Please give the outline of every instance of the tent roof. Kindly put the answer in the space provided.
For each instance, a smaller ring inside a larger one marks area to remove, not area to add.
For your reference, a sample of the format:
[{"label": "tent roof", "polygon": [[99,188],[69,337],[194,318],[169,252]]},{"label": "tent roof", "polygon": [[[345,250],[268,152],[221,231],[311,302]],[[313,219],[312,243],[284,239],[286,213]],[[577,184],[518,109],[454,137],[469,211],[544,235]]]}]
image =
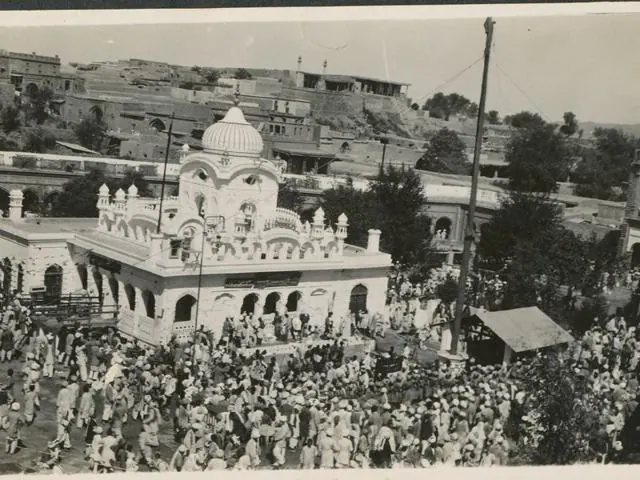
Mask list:
[{"label": "tent roof", "polygon": [[537,307],[526,307],[509,310],[491,312],[474,308],[470,310],[470,314],[477,317],[516,353],[538,349],[573,341],[573,337]]}]

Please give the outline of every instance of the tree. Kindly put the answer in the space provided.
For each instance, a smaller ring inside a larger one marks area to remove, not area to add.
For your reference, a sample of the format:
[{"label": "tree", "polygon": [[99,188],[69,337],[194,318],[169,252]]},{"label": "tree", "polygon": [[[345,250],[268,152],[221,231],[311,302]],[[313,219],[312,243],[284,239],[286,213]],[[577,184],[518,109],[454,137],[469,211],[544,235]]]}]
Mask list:
[{"label": "tree", "polygon": [[54,95],[52,90],[47,87],[40,89],[34,89],[28,98],[28,103],[26,109],[26,118],[30,121],[35,121],[36,124],[40,125],[48,119],[49,115],[49,106]]},{"label": "tree", "polygon": [[219,81],[220,75],[218,71],[214,70],[210,70],[206,72],[205,77],[206,80],[208,84],[214,85]]},{"label": "tree", "polygon": [[369,229],[376,228],[382,230],[381,249],[391,254],[394,260],[403,263],[421,262],[426,258],[429,243],[430,219],[422,211],[424,205],[423,188],[420,178],[413,170],[389,166],[386,171],[381,171],[368,190],[359,190],[354,187],[352,180],[343,185],[325,191],[322,206],[328,218],[335,222],[341,213],[345,213],[349,222],[347,242],[357,246],[366,247]]},{"label": "tree", "polygon": [[471,169],[465,153],[466,146],[455,131],[446,128],[442,128],[429,141],[427,150],[423,156],[419,159],[416,165],[417,169],[437,172],[457,174],[469,174]]},{"label": "tree", "polygon": [[389,165],[386,171],[381,172],[371,186],[371,191],[376,201],[381,217],[379,221],[379,227],[385,234],[381,241],[382,249],[391,254],[394,260],[404,264],[424,262],[429,249],[431,220],[423,211],[425,204],[422,181],[419,175],[412,169],[407,169],[403,166],[399,169]]},{"label": "tree", "polygon": [[21,151],[20,147],[17,142],[1,134],[0,139],[0,150],[5,151]]},{"label": "tree", "polygon": [[513,136],[507,145],[505,157],[508,164],[507,172],[508,172],[510,188],[518,191],[547,193],[557,191],[557,182],[566,177],[569,170],[569,154],[562,136],[555,131],[555,127],[547,124],[539,125],[532,121],[531,126],[523,128]]},{"label": "tree", "polygon": [[75,133],[81,145],[88,149],[99,150],[102,143],[105,137],[106,131],[106,125],[103,121],[98,121],[94,118],[85,118],[78,124],[74,128]]},{"label": "tree", "polygon": [[587,277],[589,262],[589,249],[587,244],[562,225],[561,209],[546,196],[512,192],[503,202],[501,208],[496,211],[490,222],[484,224],[477,252],[479,266],[502,271],[507,284],[504,294],[503,309],[537,305],[548,309],[557,308],[559,300],[559,290],[561,286],[578,287],[582,285]]},{"label": "tree", "polygon": [[3,131],[7,134],[15,131],[19,129],[21,125],[20,114],[19,109],[13,106],[8,106],[3,108],[0,115],[0,122],[1,122]]},{"label": "tree", "polygon": [[526,111],[522,111],[513,115],[508,115],[504,117],[504,123],[518,129],[528,129],[536,127],[541,127],[547,124],[540,115]]},{"label": "tree", "polygon": [[93,169],[84,176],[75,178],[64,184],[61,191],[47,197],[45,202],[51,205],[51,214],[56,217],[67,217],[92,218],[98,216],[97,201],[98,189],[106,183],[112,193],[120,188],[126,191],[133,182],[138,189],[138,195],[142,197],[149,197],[153,195],[141,173],[133,170],[127,170],[122,178],[107,177],[102,170]]},{"label": "tree", "polygon": [[549,200],[548,196],[536,195],[530,195],[516,192],[512,192],[502,200],[500,208],[495,211],[490,221],[483,225],[477,253],[484,261],[494,265],[503,266],[511,261],[515,253],[517,244],[530,238],[536,240],[540,233],[560,226],[562,219],[562,211],[559,205]]},{"label": "tree", "polygon": [[54,217],[62,217],[93,218],[98,216],[97,201],[98,191],[101,185],[107,182],[107,178],[103,171],[95,169],[91,171],[82,177],[75,178],[64,184],[61,191],[56,195],[47,198],[51,205],[51,212]]},{"label": "tree", "polygon": [[574,194],[609,200],[622,200],[612,188],[625,184],[629,179],[630,169],[635,153],[636,148],[640,148],[640,140],[615,128],[596,128],[594,132],[595,149],[582,152],[582,160],[577,166],[572,175],[572,180],[576,185],[574,189]]},{"label": "tree", "polygon": [[602,451],[607,442],[606,433],[600,429],[599,420],[603,406],[584,377],[575,373],[570,363],[559,354],[554,353],[546,356],[532,358],[526,374],[521,376],[526,390],[531,393],[528,408],[528,415],[536,417],[539,430],[536,432],[538,439],[534,445],[522,445],[519,452],[527,465],[566,465],[595,460],[594,452]]},{"label": "tree", "polygon": [[293,184],[289,181],[287,181],[279,187],[277,202],[278,207],[283,208],[297,212],[299,212],[302,205],[303,200],[300,194]]},{"label": "tree", "polygon": [[490,110],[487,114],[486,119],[487,117],[487,122],[492,125],[500,124],[499,112],[495,110]]},{"label": "tree", "polygon": [[26,188],[28,189],[23,190],[23,211],[26,212],[36,213],[41,213],[42,207],[42,202],[39,195],[37,191],[31,188]]},{"label": "tree", "polygon": [[39,127],[27,133],[24,146],[22,151],[36,153],[44,153],[54,148],[56,144],[56,138],[49,130]]},{"label": "tree", "polygon": [[560,132],[568,137],[573,136],[578,130],[578,124],[577,119],[575,114],[571,112],[565,112],[563,116],[564,124],[560,126]]},{"label": "tree", "polygon": [[249,79],[253,78],[250,72],[244,68],[238,68],[235,72],[234,78],[238,80],[242,80]]},{"label": "tree", "polygon": [[423,109],[429,111],[429,117],[438,118],[448,121],[451,115],[457,115],[462,114],[470,116],[476,116],[478,106],[462,95],[455,93],[446,95],[440,91],[425,101]]}]

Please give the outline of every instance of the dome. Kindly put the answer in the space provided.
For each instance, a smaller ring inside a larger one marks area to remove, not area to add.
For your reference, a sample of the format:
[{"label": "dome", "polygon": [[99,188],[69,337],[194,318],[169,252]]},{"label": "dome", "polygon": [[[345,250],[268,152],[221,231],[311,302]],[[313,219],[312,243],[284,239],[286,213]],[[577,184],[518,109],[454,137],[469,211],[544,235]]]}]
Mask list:
[{"label": "dome", "polygon": [[242,112],[239,108],[234,106],[227,113],[223,119],[207,128],[202,137],[202,144],[205,151],[219,153],[223,153],[227,152],[232,155],[247,156],[259,156],[263,149],[263,141],[259,132],[246,121]]}]

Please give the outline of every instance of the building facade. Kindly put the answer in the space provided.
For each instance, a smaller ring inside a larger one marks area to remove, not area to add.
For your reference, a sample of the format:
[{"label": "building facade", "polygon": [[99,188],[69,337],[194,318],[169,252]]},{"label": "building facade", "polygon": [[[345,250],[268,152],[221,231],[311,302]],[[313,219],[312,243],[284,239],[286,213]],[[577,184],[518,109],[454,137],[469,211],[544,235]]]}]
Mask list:
[{"label": "building facade", "polygon": [[330,311],[337,319],[351,311],[367,309],[370,313],[383,312],[391,257],[379,251],[380,230],[370,229],[367,249],[345,244],[349,222],[344,214],[337,219],[327,219],[321,209],[316,210],[312,222],[302,222],[296,213],[276,207],[282,171],[277,164],[262,157],[263,144],[261,135],[246,121],[239,107],[232,107],[223,120],[209,127],[203,135],[203,151],[187,154],[180,167],[179,196],[165,199],[160,207],[160,200],[139,198],[135,186],[112,193],[103,185],[98,196],[99,217],[95,228],[66,228],[56,232],[57,249],[44,258],[34,256],[28,232],[45,226],[21,218],[21,193],[12,191],[9,218],[0,221],[0,249],[7,245],[12,234],[20,248],[14,248],[7,274],[10,286],[17,285],[13,265],[23,265],[21,290],[43,286],[51,297],[81,288],[97,293],[104,305],[119,305],[119,330],[154,345],[168,341],[173,334],[187,339],[200,324],[220,335],[225,317],[251,313],[268,318],[277,310],[309,313],[312,322],[321,326]]},{"label": "building facade", "polygon": [[17,92],[31,94],[35,91],[46,87],[51,89],[54,93],[61,94],[82,92],[85,88],[83,79],[75,75],[62,73],[60,59],[57,55],[53,57],[40,55],[12,52],[0,49],[0,81],[12,84]]}]

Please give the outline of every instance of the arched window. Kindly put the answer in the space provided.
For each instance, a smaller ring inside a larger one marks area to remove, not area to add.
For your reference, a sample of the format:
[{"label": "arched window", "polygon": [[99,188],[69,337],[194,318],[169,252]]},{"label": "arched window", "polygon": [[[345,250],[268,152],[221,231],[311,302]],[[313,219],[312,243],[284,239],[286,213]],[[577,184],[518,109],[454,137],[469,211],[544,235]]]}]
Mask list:
[{"label": "arched window", "polygon": [[124,288],[129,308],[131,311],[135,311],[136,304],[135,291],[134,287],[129,284],[127,284]]},{"label": "arched window", "polygon": [[55,264],[48,267],[45,272],[44,279],[44,285],[46,289],[46,297],[48,301],[58,301],[62,294],[62,289],[63,271],[61,266]]},{"label": "arched window", "polygon": [[360,284],[352,289],[350,297],[349,310],[353,313],[363,312],[367,310],[367,303],[368,289],[364,285]]},{"label": "arched window", "polygon": [[449,239],[451,234],[452,221],[447,217],[440,217],[436,222],[434,229],[436,237],[440,239]]},{"label": "arched window", "polygon": [[295,291],[288,295],[286,307],[288,312],[295,312],[298,310],[299,306],[299,302],[302,296],[301,292],[297,291]]},{"label": "arched window", "polygon": [[196,304],[196,299],[191,295],[185,295],[179,299],[176,303],[175,313],[174,318],[174,322],[187,322],[192,320],[193,316],[194,308]]},{"label": "arched window", "polygon": [[255,311],[255,306],[258,300],[258,294],[252,293],[244,297],[243,302],[241,308],[241,314],[253,314]]},{"label": "arched window", "polygon": [[155,295],[151,292],[147,290],[142,292],[142,297],[145,307],[146,316],[151,318],[155,318]]},{"label": "arched window", "polygon": [[266,315],[275,313],[277,304],[281,297],[278,292],[272,292],[266,297],[264,307],[264,314]]}]

